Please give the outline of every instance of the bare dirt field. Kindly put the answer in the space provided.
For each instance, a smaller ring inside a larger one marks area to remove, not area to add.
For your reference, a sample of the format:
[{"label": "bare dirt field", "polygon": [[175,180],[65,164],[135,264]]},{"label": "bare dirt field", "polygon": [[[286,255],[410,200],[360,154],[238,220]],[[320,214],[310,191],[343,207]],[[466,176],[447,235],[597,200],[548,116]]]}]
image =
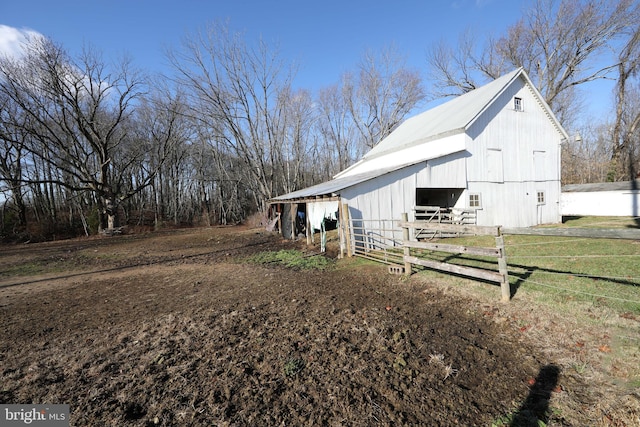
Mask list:
[{"label": "bare dirt field", "polygon": [[[0,315],[3,323],[0,338],[0,403],[68,403],[73,426],[263,426],[370,425],[481,426],[636,426],[640,425],[640,394],[614,372],[635,361],[617,361],[614,342],[605,329],[567,330],[572,322],[563,320],[562,313],[543,315],[520,299],[501,305],[497,289],[493,299],[471,297],[454,285],[443,285],[433,276],[417,274],[408,279],[388,273],[385,266],[352,259],[338,260],[327,270],[297,270],[273,264],[247,263],[245,257],[261,252],[295,248],[317,254],[317,249],[281,240],[278,235],[252,229],[229,227],[180,230],[0,247]],[[637,326],[638,318],[629,318],[630,326]]]}]

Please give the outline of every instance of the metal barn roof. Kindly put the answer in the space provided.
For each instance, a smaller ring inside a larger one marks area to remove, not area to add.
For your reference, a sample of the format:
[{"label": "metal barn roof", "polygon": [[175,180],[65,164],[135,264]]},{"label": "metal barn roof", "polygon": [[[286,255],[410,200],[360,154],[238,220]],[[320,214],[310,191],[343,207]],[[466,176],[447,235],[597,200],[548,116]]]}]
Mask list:
[{"label": "metal barn roof", "polygon": [[276,197],[270,200],[273,202],[283,202],[316,197],[330,197],[338,195],[338,191],[352,186],[406,167],[417,163],[414,162],[383,169],[380,169],[359,174],[338,178],[319,184]]},{"label": "metal barn roof", "polygon": [[481,87],[452,99],[447,102],[408,119],[364,156],[363,160],[379,156],[389,152],[430,141],[452,134],[464,132],[473,122],[510,83],[523,73],[523,69],[517,69]]}]

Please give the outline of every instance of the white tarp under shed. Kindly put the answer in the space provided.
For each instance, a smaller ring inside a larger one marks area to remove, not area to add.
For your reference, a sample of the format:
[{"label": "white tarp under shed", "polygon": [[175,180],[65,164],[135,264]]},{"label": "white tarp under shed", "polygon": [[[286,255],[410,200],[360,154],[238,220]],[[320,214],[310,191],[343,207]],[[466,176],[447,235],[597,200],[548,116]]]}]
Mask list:
[{"label": "white tarp under shed", "polygon": [[334,201],[329,201],[311,202],[307,203],[307,213],[309,226],[314,230],[322,230],[323,228],[322,224],[325,219],[337,221],[338,207],[338,200]]}]

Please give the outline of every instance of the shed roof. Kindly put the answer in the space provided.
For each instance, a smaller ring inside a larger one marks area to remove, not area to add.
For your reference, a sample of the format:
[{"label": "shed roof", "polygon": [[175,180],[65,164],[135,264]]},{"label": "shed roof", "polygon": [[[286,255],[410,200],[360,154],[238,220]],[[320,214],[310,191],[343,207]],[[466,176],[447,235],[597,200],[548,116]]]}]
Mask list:
[{"label": "shed roof", "polygon": [[591,192],[614,191],[631,191],[640,189],[640,179],[635,181],[610,182],[600,183],[578,184],[570,184],[562,186],[562,192],[568,193],[573,192]]},{"label": "shed roof", "polygon": [[271,200],[273,202],[282,202],[291,201],[313,197],[319,197],[336,196],[340,190],[344,189],[408,166],[417,163],[413,162],[383,169],[379,169],[359,174],[338,178],[309,187],[276,197]]}]

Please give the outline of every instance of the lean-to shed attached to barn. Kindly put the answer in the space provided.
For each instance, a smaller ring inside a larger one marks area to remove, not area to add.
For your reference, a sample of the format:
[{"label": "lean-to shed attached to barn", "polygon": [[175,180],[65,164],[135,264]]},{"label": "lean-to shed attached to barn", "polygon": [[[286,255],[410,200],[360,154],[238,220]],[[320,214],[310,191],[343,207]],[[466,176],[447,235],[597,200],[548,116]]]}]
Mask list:
[{"label": "lean-to shed attached to barn", "polygon": [[525,227],[560,221],[560,145],[568,136],[523,69],[518,69],[479,88],[406,120],[355,164],[336,175],[333,180],[274,198],[271,202],[282,215],[281,230],[286,238],[295,236],[295,219],[313,213],[315,219],[324,214],[339,218],[338,209],[343,204],[348,205],[350,219],[366,228],[368,221],[389,221],[389,225],[382,225],[382,230],[400,219],[402,213],[409,213],[409,220],[423,218],[457,220],[478,225],[499,225],[511,227]]}]

